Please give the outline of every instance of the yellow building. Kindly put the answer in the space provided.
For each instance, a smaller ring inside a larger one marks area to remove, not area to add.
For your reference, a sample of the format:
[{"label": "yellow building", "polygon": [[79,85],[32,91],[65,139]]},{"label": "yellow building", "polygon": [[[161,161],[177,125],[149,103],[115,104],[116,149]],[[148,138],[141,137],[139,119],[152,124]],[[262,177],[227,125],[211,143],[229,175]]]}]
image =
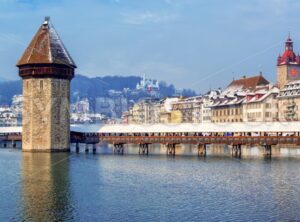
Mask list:
[{"label": "yellow building", "polygon": [[143,100],[135,104],[134,105],[125,115],[124,120],[125,118],[127,123],[138,124],[147,124],[164,123],[168,123],[172,122],[171,117],[172,108],[172,104],[178,100],[178,98],[168,98],[161,100],[153,99],[149,99]]},{"label": "yellow building", "polygon": [[243,120],[243,114],[242,103],[244,98],[237,98],[233,100],[229,99],[227,99],[221,100],[215,104],[211,107],[211,114],[212,114],[211,118],[211,122],[215,123],[230,122],[242,122]]},{"label": "yellow building", "polygon": [[172,109],[173,111],[177,111],[177,113],[181,112],[181,122],[184,123],[189,123],[193,122],[193,118],[194,102],[192,99],[193,97],[191,98],[181,98],[180,100],[173,104]]},{"label": "yellow building", "polygon": [[182,112],[179,110],[173,110],[171,113],[171,123],[180,123],[184,122],[181,120],[183,120],[182,116]]}]

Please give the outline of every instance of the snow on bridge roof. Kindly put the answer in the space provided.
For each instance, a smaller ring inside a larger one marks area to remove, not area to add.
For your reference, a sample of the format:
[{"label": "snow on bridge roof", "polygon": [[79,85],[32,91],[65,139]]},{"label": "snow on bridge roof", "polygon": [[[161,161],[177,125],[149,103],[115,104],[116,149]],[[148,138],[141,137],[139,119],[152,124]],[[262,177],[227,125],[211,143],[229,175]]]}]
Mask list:
[{"label": "snow on bridge roof", "polygon": [[22,127],[18,126],[19,127],[0,127],[0,133],[4,134],[9,133],[21,133],[22,131]]},{"label": "snow on bridge roof", "polygon": [[197,132],[300,132],[300,122],[248,122],[246,123],[197,123],[199,124],[192,123],[170,124],[130,124],[98,125],[94,124],[82,125],[75,125],[71,126],[71,131],[77,132],[96,133],[96,132],[101,133],[155,133],[153,132],[162,133],[166,133]]},{"label": "snow on bridge roof", "polygon": [[[300,132],[300,122],[249,122],[247,123],[203,123],[195,124],[191,123],[171,124],[116,124],[112,125],[106,124],[93,124],[75,125],[71,125],[71,131],[75,132],[94,133],[151,133],[155,132],[160,133],[166,133],[195,132]],[[0,127],[0,133],[22,133],[22,127]]]}]

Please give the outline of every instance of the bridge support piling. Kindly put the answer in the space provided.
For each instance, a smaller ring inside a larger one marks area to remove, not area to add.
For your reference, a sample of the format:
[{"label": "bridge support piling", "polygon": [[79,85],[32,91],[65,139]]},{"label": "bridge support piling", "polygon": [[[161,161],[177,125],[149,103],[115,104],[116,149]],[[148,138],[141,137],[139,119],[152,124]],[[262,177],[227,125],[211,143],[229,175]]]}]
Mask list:
[{"label": "bridge support piling", "polygon": [[270,145],[263,145],[264,147],[264,156],[267,157],[271,157],[272,155],[272,146]]},{"label": "bridge support piling", "polygon": [[124,153],[124,144],[114,144],[114,153],[117,154],[123,155]]},{"label": "bridge support piling", "polygon": [[176,151],[175,153],[176,148],[175,150],[176,144],[167,144],[167,155],[174,156],[175,156],[175,155]]},{"label": "bridge support piling", "polygon": [[96,144],[93,144],[93,151],[92,149],[94,155],[95,153],[96,155],[96,151],[97,145]]},{"label": "bridge support piling", "polygon": [[140,144],[139,147],[139,155],[148,155],[149,153],[149,144]]},{"label": "bridge support piling", "polygon": [[76,153],[79,153],[80,149],[79,144],[80,143],[76,142],[76,146],[75,150],[76,148]]},{"label": "bridge support piling", "polygon": [[16,143],[13,139],[12,142],[12,148],[16,148]]},{"label": "bridge support piling", "polygon": [[232,156],[239,158],[241,158],[241,144],[236,144],[238,145],[232,145]]},{"label": "bridge support piling", "polygon": [[87,142],[85,145],[85,153],[89,153],[89,144]]},{"label": "bridge support piling", "polygon": [[202,156],[200,157],[206,157],[206,152],[207,144],[198,144],[198,157]]}]

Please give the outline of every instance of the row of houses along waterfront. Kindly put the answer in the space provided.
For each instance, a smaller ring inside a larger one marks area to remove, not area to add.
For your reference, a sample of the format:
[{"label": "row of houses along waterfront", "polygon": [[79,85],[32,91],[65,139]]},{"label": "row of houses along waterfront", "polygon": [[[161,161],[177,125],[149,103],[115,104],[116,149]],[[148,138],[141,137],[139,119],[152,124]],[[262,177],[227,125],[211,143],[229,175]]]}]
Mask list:
[{"label": "row of houses along waterfront", "polygon": [[148,99],[141,101],[137,103],[122,116],[125,123],[145,124],[164,123],[204,123],[211,122],[215,123],[224,122],[254,122],[263,121],[267,122],[276,121],[300,121],[300,56],[294,53],[292,38],[288,37],[285,43],[285,49],[282,55],[279,55],[277,59],[277,80],[276,84],[270,83],[260,72],[257,76],[243,77],[240,79],[234,80],[223,90],[212,90],[201,96],[185,98],[180,97],[166,98],[162,100]]}]

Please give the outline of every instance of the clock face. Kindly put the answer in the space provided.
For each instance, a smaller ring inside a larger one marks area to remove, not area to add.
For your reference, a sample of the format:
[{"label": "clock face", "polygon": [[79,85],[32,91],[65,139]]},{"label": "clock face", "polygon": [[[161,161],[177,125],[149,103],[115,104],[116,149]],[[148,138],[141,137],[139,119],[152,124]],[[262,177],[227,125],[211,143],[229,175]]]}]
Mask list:
[{"label": "clock face", "polygon": [[291,67],[290,69],[289,67],[288,74],[291,80],[292,79],[299,79],[300,75],[299,77],[300,72],[300,68],[298,67]]}]

